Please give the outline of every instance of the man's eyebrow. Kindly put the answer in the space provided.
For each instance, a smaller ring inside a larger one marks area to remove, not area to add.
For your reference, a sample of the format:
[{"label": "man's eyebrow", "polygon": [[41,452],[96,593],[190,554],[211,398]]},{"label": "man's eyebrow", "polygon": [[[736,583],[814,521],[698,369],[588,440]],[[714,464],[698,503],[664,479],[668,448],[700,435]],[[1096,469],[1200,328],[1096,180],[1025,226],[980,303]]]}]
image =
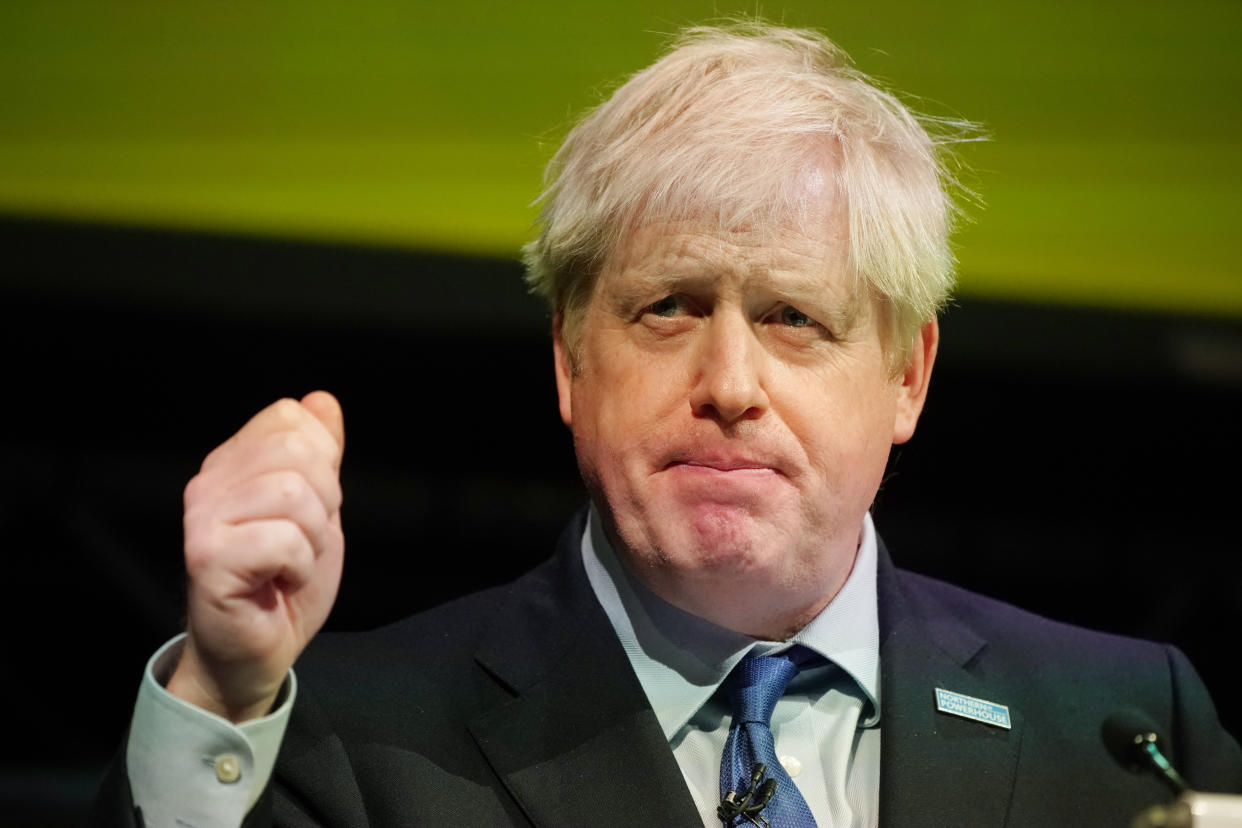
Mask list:
[{"label": "man's eyebrow", "polygon": [[622,283],[614,285],[612,292],[617,303],[627,305],[646,300],[650,297],[660,298],[665,295],[683,292],[697,293],[713,287],[717,277],[710,274],[688,272],[672,268],[661,268],[652,271],[628,275]]},{"label": "man's eyebrow", "polygon": [[835,332],[843,333],[853,328],[859,322],[863,304],[855,292],[847,287],[835,287],[831,278],[826,275],[818,277],[801,274],[777,274],[770,287],[773,294],[797,309],[811,316]]}]

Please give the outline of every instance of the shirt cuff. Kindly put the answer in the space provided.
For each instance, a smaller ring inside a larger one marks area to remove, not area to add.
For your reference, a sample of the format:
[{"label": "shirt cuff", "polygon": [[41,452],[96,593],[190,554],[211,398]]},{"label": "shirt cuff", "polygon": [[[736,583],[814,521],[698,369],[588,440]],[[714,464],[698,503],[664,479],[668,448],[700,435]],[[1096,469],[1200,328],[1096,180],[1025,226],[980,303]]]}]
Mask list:
[{"label": "shirt cuff", "polygon": [[171,694],[163,687],[179,660],[185,638],[184,633],[167,642],[149,659],[135,705],[126,752],[127,769],[135,806],[141,809],[146,828],[158,828],[189,825],[210,828],[239,825],[263,792],[271,776],[296,695],[296,678],[292,669],[278,696],[273,711],[264,717],[236,725]]}]

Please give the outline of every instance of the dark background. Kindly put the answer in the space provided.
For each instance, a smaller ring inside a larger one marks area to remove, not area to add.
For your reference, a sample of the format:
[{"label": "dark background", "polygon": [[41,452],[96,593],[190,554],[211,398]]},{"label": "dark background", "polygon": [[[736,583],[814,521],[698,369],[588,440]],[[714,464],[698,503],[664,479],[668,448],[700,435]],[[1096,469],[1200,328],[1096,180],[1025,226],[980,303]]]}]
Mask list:
[{"label": "dark background", "polygon": [[[546,313],[523,289],[517,263],[376,249],[4,218],[0,238],[8,263],[0,280],[5,372],[0,442],[0,535],[8,561],[3,616],[8,749],[0,763],[0,822],[25,825],[78,825],[104,765],[120,744],[143,664],[157,646],[181,628],[180,497],[203,455],[270,401],[324,387],[338,395],[346,411],[348,442],[344,469],[347,564],[331,629],[366,628],[516,575],[547,555],[566,518],[583,500],[569,438],[557,415]],[[1242,405],[1242,322],[1003,303],[963,297],[942,319],[943,346],[916,440],[900,449],[873,514],[897,561],[1059,619],[1178,644],[1197,664],[1230,731],[1242,734],[1242,685],[1231,669],[1242,619],[1242,571],[1234,527],[1242,446],[1236,434]]]}]

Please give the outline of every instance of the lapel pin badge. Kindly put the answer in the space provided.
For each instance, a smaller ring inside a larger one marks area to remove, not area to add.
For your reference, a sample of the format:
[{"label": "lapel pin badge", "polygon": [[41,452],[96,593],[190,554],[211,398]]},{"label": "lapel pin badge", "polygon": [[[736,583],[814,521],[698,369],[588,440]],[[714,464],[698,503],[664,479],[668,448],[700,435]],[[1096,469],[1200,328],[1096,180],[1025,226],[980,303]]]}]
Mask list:
[{"label": "lapel pin badge", "polygon": [[938,688],[935,689],[937,711],[961,717],[1004,729],[1012,729],[1008,706]]}]

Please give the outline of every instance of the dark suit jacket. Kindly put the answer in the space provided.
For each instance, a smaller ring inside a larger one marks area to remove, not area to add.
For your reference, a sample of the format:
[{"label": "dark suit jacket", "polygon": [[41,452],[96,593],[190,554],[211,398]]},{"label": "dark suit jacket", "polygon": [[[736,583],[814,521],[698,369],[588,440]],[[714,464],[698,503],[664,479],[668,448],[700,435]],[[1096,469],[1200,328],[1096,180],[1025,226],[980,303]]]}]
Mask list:
[{"label": "dark suit jacket", "polygon": [[[584,826],[697,825],[699,817],[669,747],[609,622],[590,589],[578,551],[583,525],[580,515],[563,534],[557,556],[510,586],[478,593],[370,633],[320,636],[298,662],[300,689],[273,782],[246,824],[361,826],[454,825]],[[882,752],[880,818],[883,826],[1127,826],[1137,811],[1172,798],[1159,781],[1121,768],[1108,754],[1098,733],[1104,717],[1127,705],[1144,710],[1167,735],[1172,760],[1196,789],[1242,793],[1242,751],[1222,729],[1204,688],[1186,659],[1172,647],[1096,633],[1056,623],[895,567],[881,546],[878,577],[881,642]],[[1012,730],[935,712],[936,687],[1010,706]],[[105,789],[100,814],[124,813],[128,791],[122,769]]]}]

